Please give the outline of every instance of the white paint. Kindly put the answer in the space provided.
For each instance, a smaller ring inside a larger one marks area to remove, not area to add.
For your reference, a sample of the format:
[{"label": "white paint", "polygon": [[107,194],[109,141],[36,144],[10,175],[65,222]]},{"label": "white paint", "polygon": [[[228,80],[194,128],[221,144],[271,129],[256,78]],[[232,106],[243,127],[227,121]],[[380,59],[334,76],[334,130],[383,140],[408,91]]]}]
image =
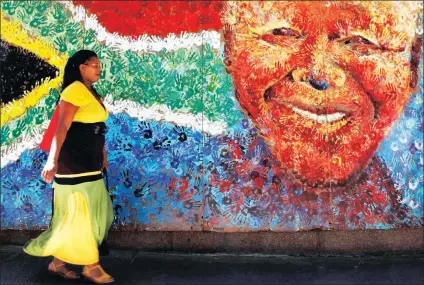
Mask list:
[{"label": "white paint", "polygon": [[70,11],[75,21],[79,22],[83,22],[85,29],[91,29],[95,31],[96,35],[96,39],[112,49],[118,51],[125,51],[129,50],[139,52],[157,52],[165,49],[168,51],[184,48],[188,49],[205,44],[210,44],[214,49],[218,49],[221,44],[220,33],[216,31],[202,31],[199,33],[187,33],[183,32],[179,35],[171,33],[167,37],[163,38],[158,36],[153,36],[146,34],[140,36],[136,39],[126,36],[121,36],[117,33],[109,33],[98,21],[96,15],[93,14],[88,16],[84,7],[80,6],[76,6],[70,1],[63,1],[57,1]]},{"label": "white paint", "polygon": [[171,110],[170,106],[155,104],[149,107],[148,107],[129,100],[117,100],[113,101],[113,96],[109,94],[104,101],[106,107],[110,112],[115,114],[120,113],[127,113],[128,115],[141,121],[150,120],[155,120],[159,122],[169,122],[180,126],[184,126],[194,130],[207,133],[214,136],[222,134],[227,130],[227,124],[223,121],[217,121],[213,122],[204,117],[201,113],[195,115],[191,113],[178,110]]}]

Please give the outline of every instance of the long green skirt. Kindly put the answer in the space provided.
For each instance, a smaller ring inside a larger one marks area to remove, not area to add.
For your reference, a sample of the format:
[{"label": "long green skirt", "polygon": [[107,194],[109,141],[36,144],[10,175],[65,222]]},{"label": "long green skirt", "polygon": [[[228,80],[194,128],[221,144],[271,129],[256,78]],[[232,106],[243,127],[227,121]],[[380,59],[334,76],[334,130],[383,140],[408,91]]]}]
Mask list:
[{"label": "long green skirt", "polygon": [[54,210],[51,224],[49,228],[35,239],[28,242],[24,247],[24,251],[29,254],[35,256],[53,256],[71,264],[82,265],[87,265],[95,263],[99,261],[99,254],[98,247],[106,237],[109,229],[113,221],[113,210],[111,200],[102,178],[98,180],[71,185],[65,185],[54,182],[53,186],[54,190]]}]

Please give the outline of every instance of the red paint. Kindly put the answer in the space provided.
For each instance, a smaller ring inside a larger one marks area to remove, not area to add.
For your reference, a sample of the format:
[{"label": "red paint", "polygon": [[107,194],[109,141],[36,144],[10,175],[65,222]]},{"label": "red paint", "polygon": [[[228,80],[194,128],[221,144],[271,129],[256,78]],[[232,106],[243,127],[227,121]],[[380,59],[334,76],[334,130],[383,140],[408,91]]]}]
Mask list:
[{"label": "red paint", "polygon": [[227,143],[230,147],[231,153],[232,151],[231,155],[233,159],[241,159],[241,150],[239,146],[235,142],[231,141]]},{"label": "red paint", "polygon": [[259,177],[253,180],[253,185],[254,185],[256,189],[262,189],[264,185],[264,181],[265,182],[263,178],[261,177]]},{"label": "red paint", "polygon": [[176,189],[177,178],[173,177],[172,177],[170,181],[169,188],[170,190],[175,191]]},{"label": "red paint", "polygon": [[137,37],[144,34],[160,36],[165,36],[170,33],[193,32],[195,33],[204,30],[219,30],[221,26],[220,15],[220,11],[224,2],[218,1],[84,1],[73,1],[74,5],[82,5],[88,12],[88,14],[95,14],[98,20],[109,32],[113,33],[118,32],[120,35]]},{"label": "red paint", "polygon": [[44,136],[39,146],[41,150],[43,150],[49,152],[54,135],[58,124],[60,107],[58,106],[57,106],[54,112],[48,127]]},{"label": "red paint", "polygon": [[181,192],[183,192],[187,190],[189,186],[189,182],[183,175],[181,178],[180,176],[179,183],[180,188],[179,186],[180,193]]}]

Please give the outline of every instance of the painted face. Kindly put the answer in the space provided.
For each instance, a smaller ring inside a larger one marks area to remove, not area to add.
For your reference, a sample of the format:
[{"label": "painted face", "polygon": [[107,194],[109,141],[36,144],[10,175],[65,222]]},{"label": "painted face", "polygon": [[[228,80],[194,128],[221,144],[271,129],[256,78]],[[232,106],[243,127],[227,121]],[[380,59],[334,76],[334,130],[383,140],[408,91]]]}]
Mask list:
[{"label": "painted face", "polygon": [[417,2],[378,2],[370,1],[328,2],[281,2],[277,1],[249,2],[236,1],[225,6],[223,16],[227,70],[232,74],[239,103],[258,128],[282,166],[303,182],[314,187],[327,187],[331,184],[342,186],[367,166],[378,146],[402,111],[411,95],[416,79],[417,62],[411,61],[412,50],[416,47],[416,19],[421,8]]},{"label": "painted face", "polygon": [[83,80],[87,81],[91,83],[97,82],[100,78],[101,72],[101,65],[100,61],[97,57],[93,57],[80,66],[80,70]]}]

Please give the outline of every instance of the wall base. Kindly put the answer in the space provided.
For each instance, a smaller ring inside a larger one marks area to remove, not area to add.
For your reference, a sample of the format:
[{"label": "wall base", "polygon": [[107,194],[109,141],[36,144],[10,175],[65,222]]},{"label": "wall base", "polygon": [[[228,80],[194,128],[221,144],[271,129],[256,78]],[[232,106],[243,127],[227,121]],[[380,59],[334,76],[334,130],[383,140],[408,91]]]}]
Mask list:
[{"label": "wall base", "polygon": [[[292,232],[229,232],[169,231],[114,231],[110,232],[108,240],[109,245],[114,248],[131,248],[148,251],[169,251],[203,253],[253,253],[276,254],[315,254],[319,253],[332,254],[338,254],[342,253],[355,254],[372,253],[376,254],[399,253],[424,253],[424,235],[423,228],[415,229],[377,230],[316,231]],[[0,230],[1,243],[22,245],[28,240],[39,235],[42,231],[20,230]]]}]

